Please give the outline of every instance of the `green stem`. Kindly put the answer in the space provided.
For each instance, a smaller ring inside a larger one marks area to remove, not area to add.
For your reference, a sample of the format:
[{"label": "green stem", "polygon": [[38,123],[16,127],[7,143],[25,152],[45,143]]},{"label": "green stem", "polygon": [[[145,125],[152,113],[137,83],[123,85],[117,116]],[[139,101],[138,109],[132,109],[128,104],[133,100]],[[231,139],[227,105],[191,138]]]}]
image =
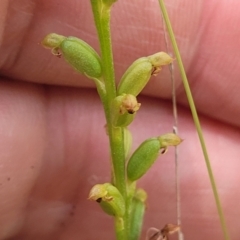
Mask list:
[{"label": "green stem", "polygon": [[216,203],[217,208],[220,219],[221,224],[224,235],[224,239],[226,240],[230,240],[225,221],[224,216],[219,197],[216,185],[209,158],[201,127],[197,112],[189,85],[184,68],[181,58],[173,31],[168,15],[165,5],[163,0],[159,0],[159,2],[161,9],[166,25],[171,41],[177,61],[185,90],[192,114],[193,118],[197,131],[201,145],[207,168],[209,176],[213,191],[214,196]]},{"label": "green stem", "polygon": [[106,95],[105,112],[108,126],[110,141],[112,159],[113,163],[115,184],[116,186],[125,198],[126,193],[125,174],[125,162],[123,138],[123,132],[121,128],[114,128],[111,124],[111,119],[110,112],[112,100],[116,97],[116,91],[113,62],[112,49],[110,30],[110,5],[104,5],[103,1],[96,0],[91,0],[92,5],[92,9],[94,14],[95,23],[97,28],[100,44],[103,69],[103,73],[106,90]]},{"label": "green stem", "polygon": [[100,44],[101,52],[101,56],[103,68],[103,74],[105,81],[106,91],[108,96],[108,100],[112,100],[116,95],[115,79],[114,70],[111,39],[110,26],[110,8],[109,6],[105,6],[101,1],[97,0],[91,0],[92,4],[92,7],[94,14],[95,21],[98,33]]},{"label": "green stem", "polygon": [[[104,84],[105,82],[106,95],[105,102],[103,102],[107,124],[110,144],[113,169],[113,176],[114,184],[118,189],[121,193],[124,199],[126,200],[126,192],[125,169],[125,163],[124,140],[123,129],[113,127],[111,123],[111,107],[112,101],[116,96],[116,90],[114,72],[113,60],[111,39],[110,28],[110,11],[112,3],[107,3],[107,1],[95,0],[91,0],[92,9],[100,43],[103,72]],[[118,229],[118,223],[116,226],[117,239],[122,240],[127,238],[126,231]],[[126,217],[123,218],[124,224],[128,224],[128,220]]]}]

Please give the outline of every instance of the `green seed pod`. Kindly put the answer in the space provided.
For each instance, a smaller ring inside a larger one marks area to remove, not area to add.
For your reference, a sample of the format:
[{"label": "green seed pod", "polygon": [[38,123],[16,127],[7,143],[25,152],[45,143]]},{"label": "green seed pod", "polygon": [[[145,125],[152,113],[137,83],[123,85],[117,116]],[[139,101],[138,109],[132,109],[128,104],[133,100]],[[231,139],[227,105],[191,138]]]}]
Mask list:
[{"label": "green seed pod", "polygon": [[[135,181],[145,174],[147,171],[157,159],[160,153],[165,153],[168,146],[175,146],[181,143],[182,140],[176,135],[172,133],[170,133],[158,137],[156,138],[151,138],[144,141],[136,150],[132,155],[129,160],[127,167],[127,176],[130,181]],[[161,152],[160,151],[161,149],[165,150]]]},{"label": "green seed pod", "polygon": [[140,93],[145,86],[149,80],[151,76],[152,70],[153,69],[152,65],[147,57],[143,57],[138,59],[132,63],[132,64],[127,70],[122,77],[120,81],[117,89],[118,95],[120,95],[124,93],[129,94],[136,96]]},{"label": "green seed pod", "polygon": [[137,96],[143,89],[148,82],[151,76],[152,75],[156,76],[160,71],[161,70],[161,66],[169,64],[174,60],[166,53],[164,52],[158,52],[158,53],[145,57],[140,58],[133,62],[132,64],[127,70],[122,77],[119,84],[117,89],[118,95],[125,93],[131,94],[135,96]]},{"label": "green seed pod", "polygon": [[102,75],[102,70],[100,58],[93,48],[83,41],[74,37],[68,37],[68,38],[62,41],[60,47],[61,50],[65,60],[74,68],[81,73],[85,75],[90,78],[94,78],[99,79]]},{"label": "green seed pod", "polygon": [[99,56],[93,48],[85,42],[75,37],[66,37],[53,33],[46,35],[42,42],[42,45],[47,48],[51,48],[54,55],[61,56],[60,49],[62,54],[67,62],[75,69],[79,72],[82,73],[88,77],[93,79],[97,79],[101,78],[102,74],[101,60]]},{"label": "green seed pod", "polygon": [[137,189],[135,196],[133,199],[132,204],[132,209],[130,217],[130,230],[131,228],[129,239],[130,240],[140,239],[141,232],[143,221],[144,214],[145,212],[146,206],[145,202],[147,197],[147,193],[142,189]]},{"label": "green seed pod", "polygon": [[124,200],[121,194],[117,188],[111,184],[110,183],[107,183],[103,184],[98,184],[93,187],[90,191],[89,195],[89,199],[97,201],[100,205],[103,210],[108,214],[112,216],[121,217],[124,215],[125,211],[125,205]]},{"label": "green seed pod", "polygon": [[161,147],[159,140],[156,138],[151,138],[146,140],[138,147],[129,160],[128,164],[127,165],[127,176],[130,181],[134,181],[138,179],[142,176],[143,176],[156,160],[159,155],[159,151]]},{"label": "green seed pod", "polygon": [[111,114],[112,124],[116,127],[125,127],[129,125],[133,120],[137,111],[139,110],[141,104],[137,102],[137,101],[136,97],[130,94],[123,94],[119,96],[118,96],[114,99],[112,103]]}]

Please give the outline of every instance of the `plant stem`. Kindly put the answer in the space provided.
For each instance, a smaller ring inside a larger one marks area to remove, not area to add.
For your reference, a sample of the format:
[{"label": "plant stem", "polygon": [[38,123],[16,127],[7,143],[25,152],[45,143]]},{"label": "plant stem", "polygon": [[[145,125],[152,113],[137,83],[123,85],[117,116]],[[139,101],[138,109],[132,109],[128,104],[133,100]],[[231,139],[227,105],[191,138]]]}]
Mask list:
[{"label": "plant stem", "polygon": [[116,89],[115,82],[113,61],[110,28],[110,6],[105,6],[102,1],[96,0],[91,0],[92,5],[92,9],[94,14],[95,23],[97,28],[99,39],[101,51],[101,56],[103,68],[103,73],[106,90],[106,102],[104,105],[109,134],[111,150],[111,154],[113,163],[115,184],[116,186],[124,197],[126,195],[125,172],[125,160],[124,151],[123,132],[121,128],[114,128],[111,123],[111,119],[110,112],[112,100],[116,97]]},{"label": "plant stem", "polygon": [[[113,60],[111,39],[110,26],[110,14],[111,4],[107,4],[106,1],[96,0],[91,0],[92,9],[100,43],[103,72],[103,76],[106,90],[106,95],[105,102],[103,102],[107,123],[110,145],[113,170],[113,178],[114,184],[118,189],[121,193],[124,199],[127,200],[125,173],[125,159],[124,142],[123,129],[114,127],[111,122],[111,107],[112,101],[116,96],[116,91]],[[116,231],[117,235],[117,239],[121,240],[125,239],[127,240],[127,234],[124,230],[119,230],[119,224],[115,224]],[[128,224],[127,214],[125,217],[123,217],[124,224]]]},{"label": "plant stem", "polygon": [[224,239],[226,240],[230,240],[225,221],[224,216],[219,197],[216,185],[209,158],[202,131],[200,123],[194,102],[192,95],[186,75],[184,68],[178,48],[176,41],[170,21],[168,15],[165,5],[163,0],[159,0],[159,2],[161,9],[166,25],[172,44],[175,53],[183,83],[192,114],[193,118],[197,131],[201,145],[207,168],[209,176],[213,191],[214,196],[216,203],[217,208],[220,219],[221,224],[224,235]]}]

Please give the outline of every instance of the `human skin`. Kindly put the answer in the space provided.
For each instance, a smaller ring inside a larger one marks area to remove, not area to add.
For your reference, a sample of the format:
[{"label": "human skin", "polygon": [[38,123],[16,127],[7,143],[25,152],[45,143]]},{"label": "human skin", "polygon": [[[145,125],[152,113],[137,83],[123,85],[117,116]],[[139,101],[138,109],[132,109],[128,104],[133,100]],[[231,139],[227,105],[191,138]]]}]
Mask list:
[{"label": "human skin", "polygon": [[[111,217],[105,215],[95,202],[87,200],[89,190],[95,184],[109,181],[110,175],[108,142],[104,129],[105,120],[102,107],[93,83],[85,77],[78,74],[61,59],[56,58],[39,44],[46,34],[53,32],[68,36],[76,36],[84,40],[99,51],[98,43],[89,1],[80,1],[26,0],[12,1],[2,0],[0,4],[0,72],[1,76],[0,89],[0,239],[72,240],[77,239],[114,239],[113,225]],[[240,16],[236,11],[240,6],[238,1],[208,1],[168,0],[166,2],[200,117],[230,236],[232,240],[240,239],[239,221],[240,209],[239,172],[240,164],[239,133],[240,121],[240,83],[239,48],[240,30],[238,26]],[[186,239],[224,239],[221,228],[204,160],[188,106],[183,86],[175,63],[175,77],[177,89],[179,123],[179,134],[184,140],[179,149],[179,162],[182,220],[182,229]],[[157,1],[136,0],[130,1],[119,0],[114,6],[112,12],[112,36],[116,75],[118,80],[130,64],[137,58],[166,50],[161,19]],[[148,200],[143,235],[149,227],[161,228],[167,223],[176,223],[176,208],[174,150],[169,148],[168,153],[160,158],[138,184],[148,192]],[[173,121],[171,99],[171,82],[168,70],[166,66],[157,77],[152,79],[138,100],[142,105],[137,117],[130,127],[134,136],[133,150],[146,138],[172,131]]]}]

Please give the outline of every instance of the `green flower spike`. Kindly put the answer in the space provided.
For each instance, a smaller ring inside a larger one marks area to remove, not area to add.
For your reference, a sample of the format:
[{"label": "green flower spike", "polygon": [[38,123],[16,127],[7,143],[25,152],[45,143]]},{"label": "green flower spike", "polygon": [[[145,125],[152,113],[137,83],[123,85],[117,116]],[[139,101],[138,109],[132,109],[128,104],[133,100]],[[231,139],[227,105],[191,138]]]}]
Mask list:
[{"label": "green flower spike", "polygon": [[133,120],[135,116],[135,114],[139,109],[141,105],[142,104],[138,103],[136,97],[130,94],[123,94],[119,96],[118,96],[113,100],[112,107],[111,116],[113,125],[116,127],[125,127],[129,125]]},{"label": "green flower spike", "polygon": [[151,138],[144,141],[136,150],[132,155],[129,160],[127,167],[127,176],[130,181],[135,181],[144,175],[156,160],[161,152],[160,150],[163,149],[165,153],[168,146],[175,146],[181,143],[182,140],[176,135],[171,133],[169,133],[156,138]]},{"label": "green flower spike", "polygon": [[93,187],[90,191],[89,195],[89,199],[94,200],[99,203],[102,209],[108,214],[112,216],[121,217],[124,215],[125,211],[125,205],[124,200],[121,194],[118,189],[111,184],[110,183],[107,183],[103,184],[98,184]]},{"label": "green flower spike", "polygon": [[102,70],[100,57],[92,47],[85,42],[75,37],[66,37],[53,33],[46,35],[42,42],[42,45],[47,48],[51,48],[53,54],[59,56],[63,55],[64,58],[74,69],[92,79],[100,79],[102,75]]},{"label": "green flower spike", "polygon": [[161,66],[165,65],[170,64],[173,60],[169,55],[163,52],[158,52],[158,53],[145,57],[140,58],[133,62],[132,64],[127,70],[122,77],[119,84],[117,89],[118,95],[120,95],[124,93],[129,94],[136,96],[140,93],[148,82],[150,78],[152,75],[156,76],[160,71],[161,70]]}]

